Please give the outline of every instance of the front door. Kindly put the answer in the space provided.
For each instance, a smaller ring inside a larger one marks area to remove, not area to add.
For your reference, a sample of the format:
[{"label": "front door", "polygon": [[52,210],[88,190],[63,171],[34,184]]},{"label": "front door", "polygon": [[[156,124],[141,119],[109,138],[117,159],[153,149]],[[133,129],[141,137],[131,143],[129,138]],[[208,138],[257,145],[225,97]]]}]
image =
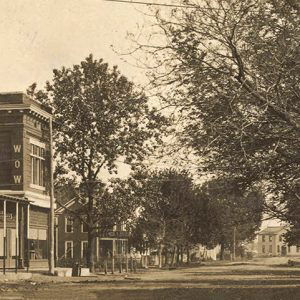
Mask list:
[{"label": "front door", "polygon": [[[6,233],[6,259],[5,264],[7,268],[13,268],[15,267],[16,249],[16,237],[15,233],[16,233],[15,229],[7,228]],[[1,262],[0,263],[1,267],[3,267],[4,249],[3,229],[0,229],[0,258]]]},{"label": "front door", "polygon": [[282,246],[281,249],[281,254],[282,256],[286,256],[287,252],[287,247],[286,246]]}]

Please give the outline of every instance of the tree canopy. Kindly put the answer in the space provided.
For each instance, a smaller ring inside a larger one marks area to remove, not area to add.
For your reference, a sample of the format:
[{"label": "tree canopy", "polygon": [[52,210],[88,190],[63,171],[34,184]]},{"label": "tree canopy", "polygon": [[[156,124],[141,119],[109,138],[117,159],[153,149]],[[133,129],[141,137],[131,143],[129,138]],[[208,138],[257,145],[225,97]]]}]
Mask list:
[{"label": "tree canopy", "polygon": [[299,148],[300,144],[300,86],[299,82],[300,70],[300,49],[299,45],[300,29],[300,11],[298,1],[278,0],[257,0],[241,1],[237,0],[199,1],[188,0],[184,2],[193,8],[175,8],[169,11],[155,11],[155,23],[157,30],[147,44],[136,40],[136,53],[142,51],[156,61],[151,66],[151,80],[153,87],[161,91],[162,99],[167,104],[177,107],[182,129],[178,134],[178,139],[203,160],[199,170],[202,174],[214,174],[218,176],[233,176],[246,186],[262,183],[269,196],[268,209],[276,216],[291,222],[295,206],[299,207],[298,185],[300,166]]},{"label": "tree canopy", "polygon": [[28,94],[35,97],[39,101],[51,106],[54,114],[54,136],[57,164],[57,177],[67,174],[74,175],[80,196],[86,199],[85,211],[88,230],[88,245],[89,264],[93,265],[93,245],[100,215],[103,219],[103,210],[107,209],[106,221],[114,209],[122,215],[130,209],[134,211],[135,207],[129,207],[127,202],[120,202],[124,197],[117,198],[106,192],[100,176],[104,169],[110,172],[117,172],[117,164],[119,160],[129,164],[133,167],[142,161],[146,154],[149,154],[155,145],[160,142],[162,135],[160,129],[165,123],[165,119],[158,113],[156,109],[149,106],[148,99],[142,91],[124,76],[120,72],[116,66],[111,68],[101,59],[97,60],[91,55],[78,64],[53,70],[53,79],[46,83],[45,90],[37,91],[34,83],[28,90]]}]

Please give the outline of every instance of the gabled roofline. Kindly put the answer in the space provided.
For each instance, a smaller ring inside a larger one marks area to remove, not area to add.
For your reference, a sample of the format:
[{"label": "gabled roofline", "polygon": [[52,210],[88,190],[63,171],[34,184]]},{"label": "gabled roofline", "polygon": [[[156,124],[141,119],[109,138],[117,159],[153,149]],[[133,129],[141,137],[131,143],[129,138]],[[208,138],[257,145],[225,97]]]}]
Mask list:
[{"label": "gabled roofline", "polygon": [[73,198],[64,204],[64,207],[62,206],[57,202],[57,205],[60,207],[55,210],[55,214],[62,214],[66,208],[68,208],[74,204],[76,199],[76,197]]}]

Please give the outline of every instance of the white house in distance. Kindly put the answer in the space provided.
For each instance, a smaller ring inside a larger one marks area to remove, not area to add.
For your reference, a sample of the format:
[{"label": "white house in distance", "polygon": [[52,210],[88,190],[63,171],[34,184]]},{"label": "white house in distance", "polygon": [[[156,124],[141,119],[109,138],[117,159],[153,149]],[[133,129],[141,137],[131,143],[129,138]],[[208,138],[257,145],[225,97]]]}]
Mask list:
[{"label": "white house in distance", "polygon": [[268,227],[264,229],[258,233],[258,256],[300,256],[300,246],[288,246],[284,240],[283,235],[286,231],[286,226],[271,226],[273,227]]}]

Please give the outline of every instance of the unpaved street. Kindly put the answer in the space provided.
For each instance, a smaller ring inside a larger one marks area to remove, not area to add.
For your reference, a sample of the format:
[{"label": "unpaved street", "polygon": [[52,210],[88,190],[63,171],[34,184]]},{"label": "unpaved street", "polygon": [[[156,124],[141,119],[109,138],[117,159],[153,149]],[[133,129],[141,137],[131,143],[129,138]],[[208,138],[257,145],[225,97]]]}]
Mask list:
[{"label": "unpaved street", "polygon": [[114,276],[110,275],[106,276],[101,275],[91,278],[80,278],[58,279],[46,276],[34,275],[33,281],[18,283],[5,283],[1,285],[0,299],[107,299],[111,300],[116,299],[221,299],[300,299],[300,268],[282,266],[278,265],[240,264],[233,264],[229,265],[207,265],[170,271],[166,270],[161,271],[155,270],[130,275],[126,277],[120,275]]}]

